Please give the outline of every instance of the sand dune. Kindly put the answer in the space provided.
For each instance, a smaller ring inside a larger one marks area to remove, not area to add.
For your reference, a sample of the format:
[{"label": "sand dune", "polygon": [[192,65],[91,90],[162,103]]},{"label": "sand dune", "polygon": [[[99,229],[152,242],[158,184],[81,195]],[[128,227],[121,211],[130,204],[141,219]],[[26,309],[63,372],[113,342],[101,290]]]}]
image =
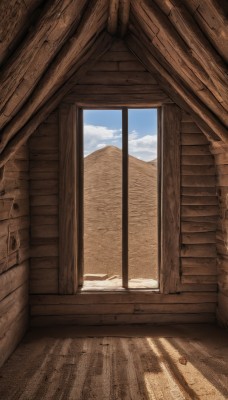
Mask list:
[{"label": "sand dune", "polygon": [[[122,150],[112,146],[108,146],[91,154],[84,159],[84,269],[85,273],[106,273],[110,276],[115,275],[121,275],[121,267],[122,207]],[[157,171],[156,162],[145,162],[130,156],[129,161],[129,278],[148,278],[157,279]]]}]

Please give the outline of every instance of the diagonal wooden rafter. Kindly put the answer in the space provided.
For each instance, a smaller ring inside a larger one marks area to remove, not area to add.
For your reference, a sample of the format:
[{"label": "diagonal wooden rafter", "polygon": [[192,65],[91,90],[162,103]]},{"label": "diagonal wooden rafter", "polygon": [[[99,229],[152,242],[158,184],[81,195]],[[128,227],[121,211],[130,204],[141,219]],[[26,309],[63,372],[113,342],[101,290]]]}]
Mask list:
[{"label": "diagonal wooden rafter", "polygon": [[222,90],[217,89],[207,72],[197,59],[192,56],[192,50],[180,36],[168,18],[159,8],[154,2],[149,2],[146,0],[139,0],[141,1],[132,0],[131,5],[131,22],[134,17],[137,22],[133,23],[137,28],[138,24],[146,34],[147,38],[167,60],[172,68],[177,71],[183,81],[188,84],[189,88],[193,88],[198,97],[204,102],[207,107],[213,111],[224,124],[227,124],[228,96],[226,89],[227,81],[227,77],[214,74]]},{"label": "diagonal wooden rafter", "polygon": [[1,95],[0,102],[0,127],[3,127],[16,113],[20,109],[27,99],[42,75],[58,51],[66,40],[72,28],[76,27],[79,23],[86,4],[88,0],[80,0],[76,2],[72,2],[72,0],[67,0],[63,2],[60,0],[55,0],[52,2],[47,2],[39,19],[34,27],[26,36],[18,48],[6,64],[1,74],[0,83],[0,91]]},{"label": "diagonal wooden rafter", "polygon": [[105,32],[102,32],[99,36],[93,39],[85,48],[80,58],[74,66],[72,71],[73,75],[57,91],[54,95],[49,98],[47,102],[43,105],[38,110],[21,130],[13,137],[0,155],[0,168],[4,166],[5,164],[18,150],[28,139],[37,128],[60,103],[63,98],[72,88],[86,73],[98,60],[101,57],[109,50],[113,42],[112,37]]},{"label": "diagonal wooden rafter", "polygon": [[5,61],[18,44],[31,23],[31,19],[33,22],[34,14],[37,14],[37,9],[39,12],[39,6],[42,4],[43,0],[26,0],[26,2],[23,0],[0,0],[0,14],[1,18],[0,31],[0,65],[3,65]]},{"label": "diagonal wooden rafter", "polygon": [[200,27],[208,37],[213,46],[226,62],[228,62],[228,39],[227,41],[228,33],[228,4],[227,0],[185,0],[185,5],[193,16],[195,21],[197,22]]},{"label": "diagonal wooden rafter", "polygon": [[225,79],[228,73],[227,67],[221,57],[216,51],[206,37],[202,32],[198,25],[185,6],[182,1],[178,0],[166,0],[166,4],[168,5],[170,10],[169,17],[170,20],[175,27],[177,31],[190,48],[193,56],[198,59],[201,64],[205,70],[211,78],[217,90],[224,90],[224,86],[221,87],[220,80],[222,80],[222,84],[228,82]]},{"label": "diagonal wooden rafter", "polygon": [[162,64],[160,58],[158,62],[157,56],[159,57],[155,48],[145,42],[142,47],[142,40],[141,40],[133,34],[128,34],[125,40],[125,42],[128,47],[137,57],[146,68],[153,73],[156,72],[155,77],[165,92],[181,107],[188,112],[190,112],[193,118],[207,136],[209,140],[218,140],[220,139],[227,143],[228,140],[228,135],[227,130],[220,122],[197,97],[180,82],[176,80],[170,72]]},{"label": "diagonal wooden rafter", "polygon": [[24,106],[10,122],[6,126],[2,132],[0,146],[0,151],[2,151],[12,137],[26,124],[29,119],[49,97],[53,95],[56,90],[70,77],[72,67],[80,58],[89,42],[95,37],[99,35],[104,28],[107,20],[107,12],[108,12],[106,0],[98,0],[94,1],[91,1],[87,9],[75,34],[70,38],[49,67],[38,83],[35,89]]}]

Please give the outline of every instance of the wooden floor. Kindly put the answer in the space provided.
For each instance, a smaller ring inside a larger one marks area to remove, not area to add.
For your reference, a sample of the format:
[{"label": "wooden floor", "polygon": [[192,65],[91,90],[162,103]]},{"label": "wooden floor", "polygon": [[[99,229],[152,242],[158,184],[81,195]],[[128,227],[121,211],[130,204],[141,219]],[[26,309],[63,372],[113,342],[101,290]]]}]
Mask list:
[{"label": "wooden floor", "polygon": [[228,398],[228,336],[226,332],[212,325],[180,325],[176,326],[160,326],[85,327],[69,327],[50,329],[37,329],[29,332],[24,340],[11,357],[0,370],[0,400],[23,400],[66,399],[78,400],[82,399],[113,400],[132,399],[136,400],[163,399],[170,400],[191,399],[219,400]]}]

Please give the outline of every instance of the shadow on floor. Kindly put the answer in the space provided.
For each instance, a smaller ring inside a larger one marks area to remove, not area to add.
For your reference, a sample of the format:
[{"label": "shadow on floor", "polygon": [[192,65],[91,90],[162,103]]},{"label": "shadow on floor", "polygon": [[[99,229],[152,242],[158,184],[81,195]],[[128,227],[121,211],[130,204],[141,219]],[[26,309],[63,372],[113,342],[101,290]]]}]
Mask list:
[{"label": "shadow on floor", "polygon": [[70,327],[34,330],[29,332],[12,356],[0,370],[0,399],[9,400],[44,400],[48,399],[59,400],[88,400],[92,399],[111,400],[190,399],[228,399],[228,393],[227,385],[228,379],[228,339],[223,331],[215,326],[188,325],[171,327],[167,326],[89,327],[85,328]]}]

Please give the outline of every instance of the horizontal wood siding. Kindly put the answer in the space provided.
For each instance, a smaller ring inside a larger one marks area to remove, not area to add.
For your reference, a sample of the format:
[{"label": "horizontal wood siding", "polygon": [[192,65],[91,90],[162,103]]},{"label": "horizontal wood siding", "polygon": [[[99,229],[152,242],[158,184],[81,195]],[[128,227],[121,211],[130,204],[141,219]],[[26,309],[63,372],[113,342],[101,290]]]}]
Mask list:
[{"label": "horizontal wood siding", "polygon": [[214,159],[210,151],[208,140],[198,127],[192,120],[190,116],[183,112],[182,114],[181,135],[181,285],[180,290],[194,291],[196,287],[201,287],[201,291],[216,291],[217,277],[216,259],[217,255],[216,244],[216,235],[217,223],[219,211],[216,187],[216,175]]},{"label": "horizontal wood siding", "polygon": [[59,129],[58,112],[56,111],[50,115],[46,121],[42,124],[32,136],[29,141],[30,175],[30,209],[31,221],[30,278],[30,293],[58,293],[58,258],[59,254],[58,247],[58,238],[59,234],[58,221],[58,206],[59,202],[58,198],[59,190],[59,152],[58,133]]},{"label": "horizontal wood siding", "polygon": [[218,296],[217,319],[223,325],[228,326],[228,145],[218,142],[211,146],[212,153],[213,153],[215,158],[217,177],[216,175],[217,183],[217,191],[219,199],[219,218],[216,235],[216,244],[218,255],[217,265],[218,273],[218,280],[219,292]]},{"label": "horizontal wood siding", "polygon": [[[31,279],[30,283],[31,303],[31,321],[33,325],[68,323],[84,324],[95,323],[180,322],[206,322],[215,320],[215,305],[217,300],[216,237],[218,214],[218,203],[216,195],[216,180],[214,158],[211,154],[208,141],[189,116],[183,112],[181,124],[181,144],[180,165],[181,173],[180,224],[181,228],[180,247],[180,280],[177,290],[180,294],[162,295],[155,293],[141,293],[137,295],[131,292],[114,294],[106,293],[82,293],[70,296],[66,295],[58,296],[58,260],[59,256],[58,243],[58,192],[59,182],[58,151],[58,111],[42,124],[30,141],[30,162],[31,238],[32,242],[31,257]],[[79,84],[75,85],[62,104],[77,104],[97,107],[119,105],[159,105],[171,102],[152,77],[119,41],[96,65]]]},{"label": "horizontal wood siding", "polygon": [[80,82],[75,84],[69,94],[63,101],[68,102],[76,101],[79,106],[89,106],[93,107],[112,106],[148,106],[148,104],[155,106],[159,106],[164,103],[168,103],[172,102],[169,98],[159,86],[153,77],[127,48],[122,41],[117,41],[112,47],[83,77]]},{"label": "horizontal wood siding", "polygon": [[22,147],[15,157],[6,164],[4,170],[0,170],[0,367],[13,351],[23,336],[28,326],[28,297],[29,249],[29,210],[28,171],[29,167],[28,154],[28,145]]}]

